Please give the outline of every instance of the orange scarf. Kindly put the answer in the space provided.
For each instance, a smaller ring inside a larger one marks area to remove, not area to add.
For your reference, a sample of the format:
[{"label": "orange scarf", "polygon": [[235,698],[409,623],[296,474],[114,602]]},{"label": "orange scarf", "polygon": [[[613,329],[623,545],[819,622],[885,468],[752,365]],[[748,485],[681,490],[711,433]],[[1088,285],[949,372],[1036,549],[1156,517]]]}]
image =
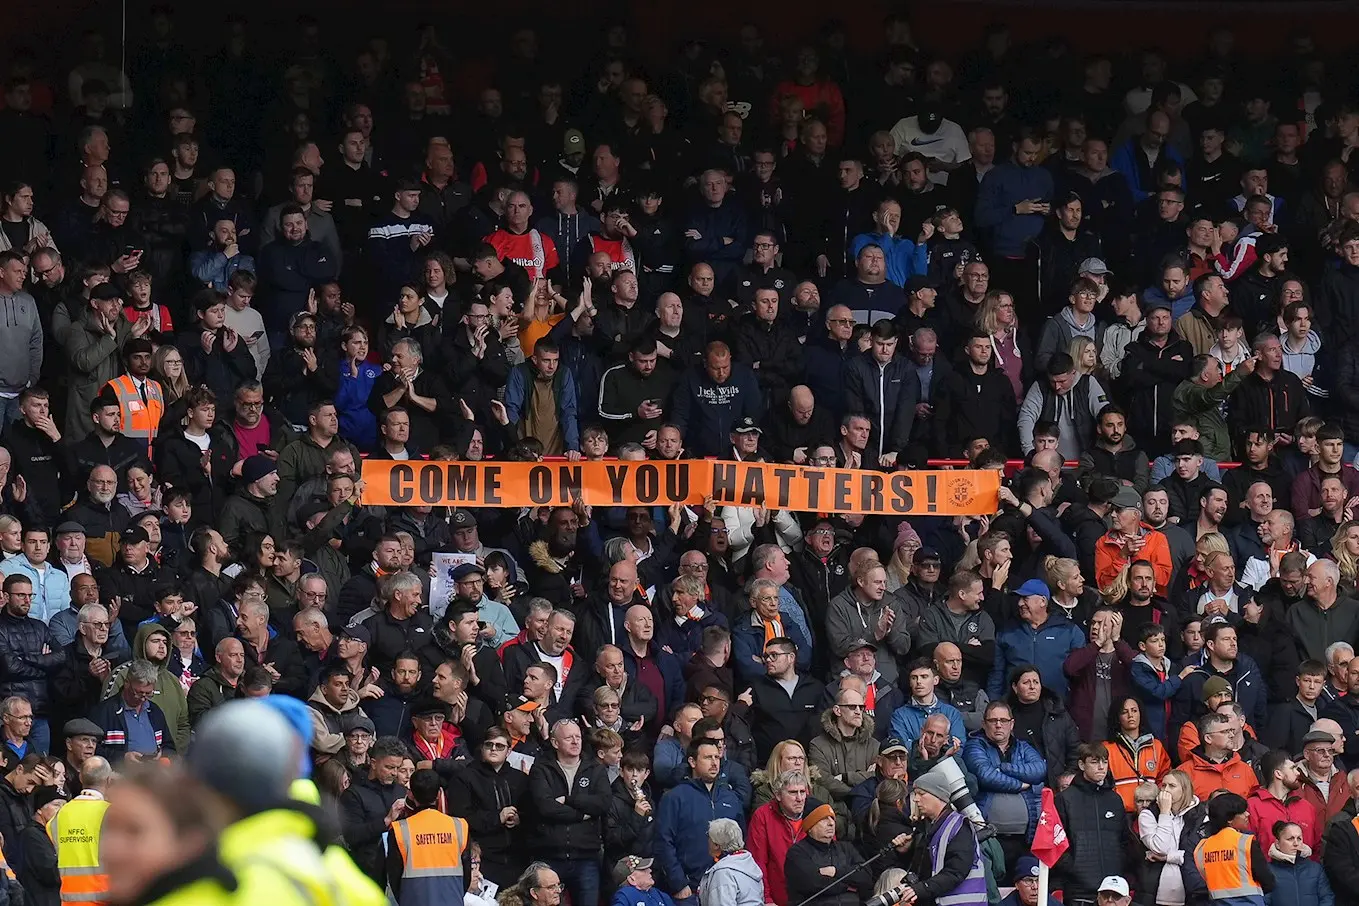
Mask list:
[{"label": "orange scarf", "polygon": [[780,620],[763,622],[765,637],[764,641],[767,646],[774,638],[779,638],[784,636],[783,628]]}]

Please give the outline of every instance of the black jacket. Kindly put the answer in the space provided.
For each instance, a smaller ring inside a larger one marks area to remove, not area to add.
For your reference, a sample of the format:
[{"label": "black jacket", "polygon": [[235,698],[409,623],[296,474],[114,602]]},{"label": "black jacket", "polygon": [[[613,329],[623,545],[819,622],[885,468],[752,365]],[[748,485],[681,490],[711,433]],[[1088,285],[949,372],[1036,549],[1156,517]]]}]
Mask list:
[{"label": "black jacket", "polygon": [[[872,889],[873,875],[868,868],[860,866],[862,859],[857,849],[850,843],[838,839],[824,845],[804,836],[789,848],[785,858],[784,869],[789,903],[800,904],[829,884],[832,879],[839,879],[839,883],[811,901],[814,906],[857,906]],[[823,875],[820,870],[825,867],[835,867],[834,876]]]},{"label": "black jacket", "polygon": [[67,502],[62,496],[62,491],[66,486],[62,473],[66,458],[60,446],[45,434],[30,426],[21,419],[10,424],[3,437],[3,444],[9,449],[12,459],[12,477],[23,476],[27,485],[29,510],[39,525],[54,525],[59,519],[61,506]]},{"label": "black jacket", "polygon": [[396,784],[381,786],[367,778],[354,780],[339,800],[342,824],[342,834],[347,848],[356,865],[380,886],[385,884],[385,862],[383,848],[383,836],[388,830],[385,819],[395,802],[405,798],[407,791],[403,786]]},{"label": "black jacket", "polygon": [[762,763],[767,759],[774,746],[785,739],[796,739],[806,747],[821,731],[819,706],[823,688],[821,682],[806,676],[800,676],[791,697],[779,683],[767,676],[760,676],[751,685],[754,704],[749,713],[758,761]]},{"label": "black jacket", "polygon": [[1126,812],[1121,798],[1107,782],[1096,786],[1079,773],[1067,789],[1056,795],[1056,809],[1071,842],[1071,848],[1059,859],[1055,869],[1064,880],[1065,900],[1082,899],[1093,900],[1104,877],[1123,874],[1128,834]]},{"label": "black jacket", "polygon": [[231,470],[234,465],[235,444],[229,439],[230,431],[219,422],[209,432],[210,474],[205,473],[201,464],[202,450],[194,443],[186,439],[182,430],[158,436],[153,448],[154,460],[158,475],[166,485],[187,491],[191,496],[194,522],[198,524],[212,524],[219,517],[231,480]]},{"label": "black jacket", "polygon": [[1116,386],[1121,399],[1129,412],[1128,430],[1151,459],[1168,450],[1170,429],[1174,416],[1173,394],[1176,387],[1190,376],[1194,355],[1193,348],[1172,330],[1165,347],[1155,346],[1145,332],[1126,347],[1124,362]]},{"label": "black jacket", "polygon": [[1282,433],[1294,434],[1297,421],[1311,413],[1308,396],[1299,378],[1290,372],[1280,370],[1270,381],[1263,380],[1258,369],[1245,377],[1227,402],[1234,422],[1241,425],[1259,426]]},{"label": "black jacket", "polygon": [[619,859],[629,854],[649,858],[654,857],[657,812],[659,800],[645,783],[642,788],[642,795],[652,804],[652,811],[644,817],[636,812],[636,798],[622,776],[614,780],[611,787],[612,803],[606,820],[604,857],[606,865],[616,864]]},{"label": "black jacket", "polygon": [[[1236,624],[1240,654],[1249,655],[1256,663],[1266,682],[1268,699],[1271,704],[1295,700],[1296,690],[1294,679],[1302,657],[1300,646],[1283,618],[1286,608],[1271,604],[1267,598],[1257,593],[1254,599],[1265,607],[1257,624],[1243,620]],[[1300,753],[1301,745],[1287,751]]]},{"label": "black jacket", "polygon": [[386,609],[365,620],[364,625],[371,635],[368,657],[370,664],[383,673],[389,672],[397,656],[405,650],[411,650],[419,656],[424,670],[430,675],[443,659],[434,638],[432,618],[427,610],[422,609],[406,620],[395,620]]},{"label": "black jacket", "polygon": [[[606,767],[595,761],[581,760],[572,785],[568,786],[566,775],[553,755],[545,754],[536,758],[529,775],[529,787],[536,818],[534,826],[541,834],[535,842],[535,852],[546,858],[597,858],[603,843],[603,823],[613,801]],[[564,802],[557,802],[558,797],[564,797]]]},{"label": "black jacket", "polygon": [[793,452],[799,448],[805,448],[808,456],[814,447],[822,444],[833,445],[839,437],[838,426],[831,410],[818,398],[810,420],[805,426],[796,422],[787,406],[774,406],[769,409],[762,424],[763,433],[760,444],[770,460],[784,463],[792,462]]},{"label": "black jacket", "polygon": [[[78,636],[75,641],[61,650],[63,661],[50,680],[51,700],[51,712],[57,722],[63,724],[68,720],[85,717],[103,697],[104,682],[89,672],[89,665],[92,659]],[[126,648],[119,650],[105,644],[102,656],[110,662],[111,668],[115,669],[127,660],[129,653]]]},{"label": "black jacket", "polygon": [[880,366],[869,351],[847,361],[843,374],[847,412],[864,414],[872,420],[873,430],[868,449],[875,455],[902,451],[910,441],[920,385],[913,364],[905,358],[895,358],[885,366]]},{"label": "black jacket", "polygon": [[279,673],[279,679],[275,681],[273,688],[274,693],[288,695],[301,699],[306,695],[308,672],[297,644],[280,634],[269,640],[267,647],[262,656],[249,641],[242,639],[247,665],[271,665]]},{"label": "black jacket", "polygon": [[63,650],[42,621],[32,617],[18,617],[0,611],[0,698],[13,695],[22,695],[30,702],[35,718],[47,717],[50,709],[50,677],[60,669],[65,659]]},{"label": "black jacket", "polygon": [[[45,827],[31,820],[20,834],[19,847],[22,854],[22,863],[16,870],[16,877],[23,890],[22,906],[60,906],[60,875],[58,871],[56,849]],[[11,886],[11,903],[13,903],[13,886]]]},{"label": "black jacket", "polygon": [[1359,269],[1342,262],[1333,268],[1328,268],[1324,271],[1315,301],[1320,329],[1325,331],[1326,340],[1337,349],[1348,348],[1359,335]]},{"label": "black jacket", "polygon": [[[447,787],[449,813],[468,820],[469,831],[481,846],[483,859],[498,864],[518,864],[523,861],[514,851],[522,843],[521,830],[531,818],[529,798],[529,778],[523,772],[505,765],[497,772],[481,761],[475,761],[456,772]],[[500,821],[500,811],[512,805],[520,811],[521,824],[515,828],[505,828]]]},{"label": "black jacket", "polygon": [[7,778],[0,777],[0,832],[3,836],[3,854],[8,865],[17,872],[23,870],[22,850],[20,841],[22,829],[31,824],[33,811],[31,797],[17,792]]},{"label": "black jacket", "polygon": [[285,348],[274,352],[263,377],[264,388],[274,406],[288,423],[294,425],[306,425],[311,405],[316,401],[334,398],[339,388],[338,359],[327,350],[316,348],[317,369],[313,372],[308,372],[298,347],[291,344]]},{"label": "black jacket", "polygon": [[802,346],[792,328],[782,321],[766,322],[750,314],[738,324],[735,353],[737,359],[751,364],[762,389],[770,400],[777,402],[782,400],[801,377],[803,369]]},{"label": "black jacket", "polygon": [[1354,825],[1354,815],[1345,808],[1328,822],[1324,836],[1324,858],[1322,863],[1334,893],[1337,906],[1359,906],[1359,832]]},{"label": "black jacket", "polygon": [[1064,702],[1045,688],[1039,702],[1032,706],[1019,705],[1012,694],[1006,697],[1016,718],[1014,736],[1031,744],[1048,763],[1048,783],[1055,788],[1061,775],[1075,766],[1075,753],[1081,741],[1077,727]]},{"label": "black jacket", "polygon": [[135,638],[138,623],[155,616],[154,589],[160,584],[173,582],[177,579],[172,571],[157,564],[154,559],[149,560],[146,569],[135,573],[120,557],[111,567],[101,569],[96,572],[102,603],[107,607],[115,596],[122,598],[118,616],[129,639]]},{"label": "black jacket", "polygon": [[932,451],[937,456],[948,458],[961,455],[963,446],[975,437],[986,437],[992,449],[1007,452],[1017,452],[1017,405],[1012,385],[1004,373],[994,365],[989,366],[984,374],[977,376],[967,363],[937,375],[932,395],[934,410],[931,420],[934,428]]}]

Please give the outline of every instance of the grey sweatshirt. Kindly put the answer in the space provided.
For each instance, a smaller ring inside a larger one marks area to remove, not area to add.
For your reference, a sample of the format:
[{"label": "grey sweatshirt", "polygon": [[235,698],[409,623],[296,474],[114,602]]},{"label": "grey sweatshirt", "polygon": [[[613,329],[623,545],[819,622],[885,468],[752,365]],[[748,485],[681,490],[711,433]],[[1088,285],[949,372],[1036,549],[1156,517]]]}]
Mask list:
[{"label": "grey sweatshirt", "polygon": [[21,291],[13,295],[0,294],[0,392],[15,394],[38,381],[43,359],[43,335],[36,302],[29,293]]}]

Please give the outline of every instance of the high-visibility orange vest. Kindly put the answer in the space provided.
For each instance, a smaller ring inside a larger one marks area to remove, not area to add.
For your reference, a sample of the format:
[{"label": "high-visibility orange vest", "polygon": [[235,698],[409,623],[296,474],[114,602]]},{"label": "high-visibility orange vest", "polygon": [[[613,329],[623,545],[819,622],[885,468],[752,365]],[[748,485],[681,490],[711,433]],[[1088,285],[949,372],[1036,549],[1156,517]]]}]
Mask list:
[{"label": "high-visibility orange vest", "polygon": [[1239,900],[1263,903],[1263,890],[1254,878],[1250,848],[1255,835],[1242,833],[1231,827],[1227,827],[1198,843],[1194,851],[1194,861],[1208,888],[1212,901]]},{"label": "high-visibility orange vest", "polygon": [[1124,801],[1125,809],[1130,812],[1135,808],[1135,789],[1142,781],[1158,782],[1172,767],[1164,745],[1153,737],[1149,745],[1142,746],[1135,754],[1119,742],[1111,740],[1104,743],[1109,759],[1109,775],[1116,791]]},{"label": "high-visibility orange vest", "polygon": [[125,436],[146,441],[149,450],[156,437],[159,425],[165,411],[164,392],[159,382],[148,378],[144,382],[146,397],[145,402],[132,377],[125,374],[109,381],[106,387],[116,396],[120,409],[122,432]]},{"label": "high-visibility orange vest", "polygon": [[464,819],[448,816],[433,808],[427,808],[391,825],[392,836],[403,859],[403,869],[398,900],[399,906],[446,906],[450,903],[461,903],[464,893],[462,857],[469,840],[467,823]]},{"label": "high-visibility orange vest", "polygon": [[61,808],[48,823],[47,830],[56,850],[61,886],[60,898],[64,905],[93,906],[106,903],[108,899],[108,877],[101,866],[99,856],[100,833],[108,802],[96,793],[84,791]]}]

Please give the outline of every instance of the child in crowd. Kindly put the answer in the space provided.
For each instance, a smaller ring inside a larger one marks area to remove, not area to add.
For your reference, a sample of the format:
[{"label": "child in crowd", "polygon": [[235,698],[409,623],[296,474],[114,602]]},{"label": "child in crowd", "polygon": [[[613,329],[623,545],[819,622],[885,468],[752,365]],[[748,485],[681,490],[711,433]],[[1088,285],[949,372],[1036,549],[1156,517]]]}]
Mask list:
[{"label": "child in crowd", "polygon": [[135,322],[142,316],[150,317],[150,330],[146,336],[158,345],[174,341],[174,329],[169,308],[165,305],[152,302],[152,276],[144,270],[135,270],[129,274],[127,281],[127,303],[124,307],[124,315],[131,321]]},{"label": "child in crowd", "polygon": [[1223,376],[1227,376],[1251,354],[1244,340],[1244,327],[1241,317],[1227,313],[1221,317],[1217,334],[1217,343],[1209,349],[1209,354],[1218,359],[1221,365]]}]

